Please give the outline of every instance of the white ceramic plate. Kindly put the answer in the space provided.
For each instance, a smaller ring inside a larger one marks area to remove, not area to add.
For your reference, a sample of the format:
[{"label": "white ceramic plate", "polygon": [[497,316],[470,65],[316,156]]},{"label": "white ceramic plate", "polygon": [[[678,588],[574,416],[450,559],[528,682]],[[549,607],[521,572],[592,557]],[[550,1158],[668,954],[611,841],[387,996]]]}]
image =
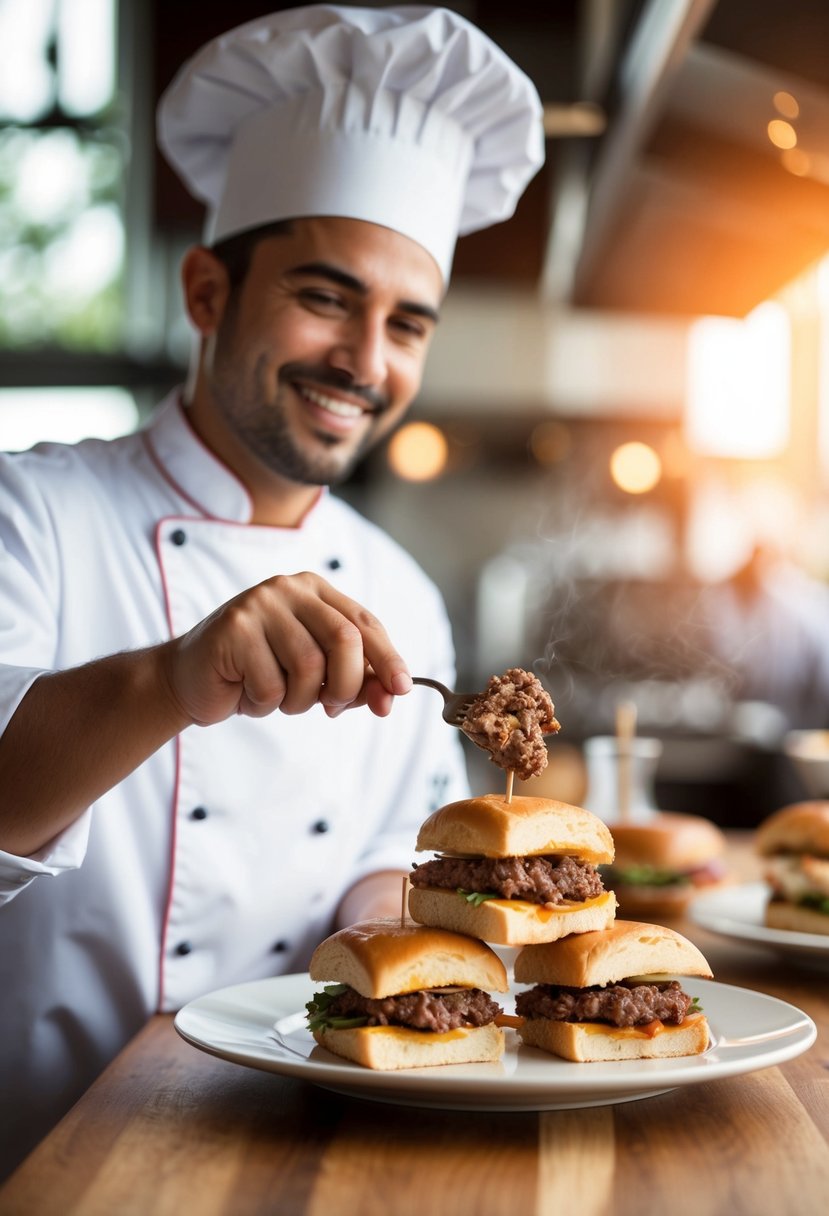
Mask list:
[{"label": "white ceramic plate", "polygon": [[768,947],[812,967],[829,968],[829,935],[805,933],[766,927],[763,922],[765,906],[769,895],[769,888],[763,881],[725,888],[695,897],[689,909],[689,917],[701,927],[723,936]]},{"label": "white ceramic plate", "polygon": [[[684,980],[687,991],[701,1000],[714,1040],[703,1055],[674,1059],[581,1064],[564,1061],[522,1044],[513,1030],[506,1030],[507,1048],[501,1064],[454,1065],[392,1072],[373,1071],[339,1058],[316,1045],[305,1024],[304,1005],[318,986],[305,975],[289,975],[225,988],[188,1003],[177,1015],[174,1023],[180,1035],[196,1047],[233,1062],[294,1077],[349,1096],[405,1105],[466,1110],[510,1111],[560,1109],[610,1104],[652,1096],[681,1086],[744,1073],[779,1064],[807,1050],[817,1035],[812,1019],[791,1005],[761,993],[701,980]],[[510,1012],[515,998],[513,993],[498,1001]]]}]

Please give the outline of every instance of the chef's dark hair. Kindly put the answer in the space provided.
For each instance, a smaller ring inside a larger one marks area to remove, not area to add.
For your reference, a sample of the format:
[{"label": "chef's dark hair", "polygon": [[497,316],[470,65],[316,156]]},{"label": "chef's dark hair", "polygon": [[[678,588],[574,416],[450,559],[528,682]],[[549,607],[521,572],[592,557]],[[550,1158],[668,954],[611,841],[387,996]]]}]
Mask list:
[{"label": "chef's dark hair", "polygon": [[280,220],[269,224],[255,227],[233,235],[215,243],[210,249],[226,268],[232,289],[238,288],[246,277],[254,250],[259,241],[267,237],[287,234],[292,231],[292,220]]}]

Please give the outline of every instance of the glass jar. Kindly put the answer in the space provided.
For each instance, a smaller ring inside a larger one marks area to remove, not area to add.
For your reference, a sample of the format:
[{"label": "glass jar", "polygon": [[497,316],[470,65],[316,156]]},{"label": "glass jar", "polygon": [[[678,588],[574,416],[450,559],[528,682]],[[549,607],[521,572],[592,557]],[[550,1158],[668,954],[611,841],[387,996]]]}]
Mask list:
[{"label": "glass jar", "polygon": [[662,742],[656,738],[636,736],[628,740],[621,740],[615,736],[594,736],[584,742],[584,751],[587,771],[587,789],[583,805],[610,825],[619,822],[632,823],[646,823],[658,814],[654,788],[657,765],[662,752]]}]

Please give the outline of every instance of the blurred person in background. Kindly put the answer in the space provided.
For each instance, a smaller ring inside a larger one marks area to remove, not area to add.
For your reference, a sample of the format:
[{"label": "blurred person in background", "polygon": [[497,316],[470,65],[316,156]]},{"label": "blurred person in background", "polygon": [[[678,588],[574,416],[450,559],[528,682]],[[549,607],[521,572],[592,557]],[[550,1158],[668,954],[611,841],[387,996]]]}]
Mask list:
[{"label": "blurred person in background", "polygon": [[409,697],[411,669],[451,683],[454,663],[449,624],[437,589],[392,540],[327,491],[402,418],[417,391],[449,275],[456,236],[507,218],[544,157],[540,101],[529,79],[478,29],[444,9],[352,9],[313,5],[250,22],[208,45],[180,71],[159,106],[159,138],[165,154],[209,212],[205,244],[189,249],[182,266],[183,294],[198,344],[188,384],[162,403],[142,432],[111,442],[47,445],[2,460],[0,472],[0,1025],[0,1174],[12,1168],[149,1017],[230,983],[304,969],[312,946],[339,922],[400,910],[399,872],[408,870],[417,827],[434,806],[467,793],[463,752],[430,695]]},{"label": "blurred person in background", "polygon": [[746,561],[731,576],[709,590],[704,599],[707,633],[711,650],[735,675],[734,700],[762,703],[777,711],[779,736],[789,729],[829,726],[829,588],[803,570],[777,544],[757,542]]}]

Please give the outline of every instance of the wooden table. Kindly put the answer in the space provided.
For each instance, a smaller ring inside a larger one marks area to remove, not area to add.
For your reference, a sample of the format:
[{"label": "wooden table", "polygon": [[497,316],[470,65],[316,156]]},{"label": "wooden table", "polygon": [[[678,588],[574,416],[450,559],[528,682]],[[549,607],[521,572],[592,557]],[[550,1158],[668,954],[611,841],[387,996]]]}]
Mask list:
[{"label": "wooden table", "polygon": [[617,1105],[566,1111],[507,1114],[421,1110],[340,1097],[308,1084],[210,1057],[179,1039],[169,1016],[156,1016],[0,1190],[0,1216],[287,1216],[636,1216],[808,1216],[829,1211],[829,974],[797,969],[766,950],[730,942],[680,922],[675,923],[704,949],[718,981],[773,993],[807,1011],[818,1025],[818,1041],[808,1052],[779,1067],[677,1090],[661,1096]]}]

